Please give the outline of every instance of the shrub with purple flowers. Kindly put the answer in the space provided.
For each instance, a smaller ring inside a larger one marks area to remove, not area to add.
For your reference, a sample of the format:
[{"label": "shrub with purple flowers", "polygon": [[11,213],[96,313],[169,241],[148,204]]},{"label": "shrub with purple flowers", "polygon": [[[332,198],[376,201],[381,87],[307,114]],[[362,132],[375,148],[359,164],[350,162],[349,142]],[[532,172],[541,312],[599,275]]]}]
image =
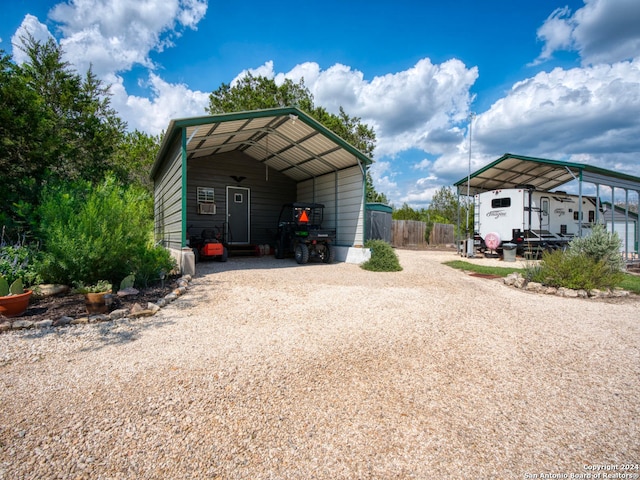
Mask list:
[{"label": "shrub with purple flowers", "polygon": [[5,233],[4,226],[0,238],[0,272],[5,278],[9,284],[13,283],[16,279],[21,279],[25,286],[37,285],[41,280],[38,273],[39,255],[37,247],[28,244],[24,236],[19,236],[15,241],[11,241]]}]

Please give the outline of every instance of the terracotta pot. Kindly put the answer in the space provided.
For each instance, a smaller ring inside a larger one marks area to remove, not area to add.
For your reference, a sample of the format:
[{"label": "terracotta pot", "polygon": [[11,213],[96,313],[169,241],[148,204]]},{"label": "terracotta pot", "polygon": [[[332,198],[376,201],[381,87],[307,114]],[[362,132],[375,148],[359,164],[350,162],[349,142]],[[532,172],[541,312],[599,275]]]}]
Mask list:
[{"label": "terracotta pot", "polygon": [[110,292],[102,292],[98,293],[85,293],[85,302],[87,313],[92,314],[107,313],[111,305],[112,301],[112,297]]},{"label": "terracotta pot", "polygon": [[0,315],[7,317],[13,317],[21,315],[25,312],[28,307],[30,298],[32,294],[32,290],[26,290],[23,294],[0,297]]}]

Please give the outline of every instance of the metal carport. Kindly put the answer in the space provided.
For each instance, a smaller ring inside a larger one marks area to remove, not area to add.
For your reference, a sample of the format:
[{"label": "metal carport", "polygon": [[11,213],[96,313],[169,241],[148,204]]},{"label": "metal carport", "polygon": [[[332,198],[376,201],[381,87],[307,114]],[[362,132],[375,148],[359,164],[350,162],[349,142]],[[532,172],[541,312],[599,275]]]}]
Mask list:
[{"label": "metal carport", "polygon": [[[151,172],[154,183],[154,212],[156,240],[181,257],[188,251],[187,223],[189,216],[193,217],[193,205],[188,201],[195,175],[203,176],[214,171],[222,161],[241,163],[248,159],[254,164],[252,172],[259,168],[263,190],[270,187],[266,183],[278,176],[290,179],[295,185],[295,198],[288,200],[324,203],[328,211],[328,221],[337,231],[337,244],[346,248],[341,257],[348,257],[350,248],[364,245],[364,216],[366,169],[372,163],[371,159],[301,110],[287,107],[171,120]],[[226,177],[229,184],[240,184],[247,175],[231,175],[233,182]],[[190,165],[204,165],[209,170],[205,173],[202,166],[196,173],[189,170]],[[265,209],[272,206],[262,204],[254,207]]]},{"label": "metal carport", "polygon": [[[578,182],[578,194],[581,199],[583,192],[583,182],[595,184],[596,189],[596,197],[600,198],[600,186],[606,186],[611,188],[611,204],[615,206],[615,189],[622,189],[625,193],[625,229],[629,229],[629,192],[636,192],[637,198],[640,197],[640,178],[626,174],[584,164],[517,155],[506,153],[500,158],[454,183],[459,196],[474,195],[481,192],[509,188],[514,188],[524,185],[532,185],[536,190],[550,191],[575,180]],[[624,252],[625,258],[638,257],[638,245],[629,245],[624,238]],[[581,230],[582,219],[581,202],[578,216]],[[640,238],[640,226],[636,225],[636,238]]]}]

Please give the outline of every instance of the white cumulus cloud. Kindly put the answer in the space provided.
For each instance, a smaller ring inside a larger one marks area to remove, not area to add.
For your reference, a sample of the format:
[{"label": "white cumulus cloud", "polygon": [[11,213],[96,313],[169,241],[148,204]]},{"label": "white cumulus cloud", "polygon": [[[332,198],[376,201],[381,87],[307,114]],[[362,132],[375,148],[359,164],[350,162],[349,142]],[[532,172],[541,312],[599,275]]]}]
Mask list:
[{"label": "white cumulus cloud", "polygon": [[128,94],[120,77],[114,77],[111,82],[112,104],[122,117],[127,119],[129,128],[135,129],[156,135],[166,129],[170,119],[200,116],[205,115],[205,108],[209,102],[209,93],[190,90],[186,84],[174,84],[166,82],[158,75],[151,73],[147,82],[151,95],[143,97]]},{"label": "white cumulus cloud", "polygon": [[[591,67],[566,70],[557,68],[550,72],[542,72],[531,78],[516,83],[504,98],[499,100],[477,119],[475,137],[483,150],[491,152],[501,151],[552,158],[589,154],[593,157],[606,156],[611,163],[612,158],[625,158],[629,154],[640,150],[640,119],[637,114],[640,110],[640,59],[609,65],[602,64]],[[621,166],[630,173],[637,168],[637,161]]]},{"label": "white cumulus cloud", "polygon": [[[167,125],[170,118],[202,115],[208,103],[208,94],[192,90],[185,84],[170,84],[153,72],[156,68],[149,56],[151,51],[161,51],[172,44],[185,28],[195,29],[207,10],[207,0],[147,0],[132,2],[125,0],[72,0],[55,5],[49,12],[49,19],[55,22],[62,36],[59,42],[67,61],[81,74],[91,67],[94,73],[107,84],[111,86],[112,104],[129,126],[153,134],[159,134]],[[21,38],[30,34],[40,42],[53,37],[47,26],[31,15],[26,15],[21,25],[12,38],[14,60],[18,63],[24,62],[27,58],[19,48]],[[150,93],[147,98],[128,94],[121,73],[129,70],[135,66],[145,66],[150,72],[146,85]]]},{"label": "white cumulus cloud", "polygon": [[150,68],[154,67],[148,53],[154,50],[161,51],[172,44],[173,39],[180,36],[181,28],[196,28],[197,24],[205,15],[207,8],[206,1],[190,0],[144,0],[132,2],[127,0],[71,0],[70,2],[57,4],[49,13],[51,20],[57,22],[64,37],[60,42],[66,54],[80,71],[86,71],[91,64],[97,76],[129,70],[133,65],[141,65]]},{"label": "white cumulus cloud", "polygon": [[576,50],[580,55],[584,64],[612,63],[635,58],[640,54],[640,3],[636,0],[585,0],[585,6],[573,13],[566,7],[555,10],[538,30],[538,38],[544,42],[543,50],[535,63],[539,63],[552,57],[553,53],[560,50]]},{"label": "white cumulus cloud", "polygon": [[12,37],[13,60],[17,63],[23,63],[29,59],[23,49],[23,40],[26,40],[30,36],[34,38],[37,41],[44,43],[53,38],[48,29],[47,26],[40,22],[37,17],[28,14]]},{"label": "white cumulus cloud", "polygon": [[273,62],[269,61],[259,67],[242,72],[235,80],[247,72],[272,78],[281,84],[286,77],[296,82],[302,79],[314,97],[315,103],[336,114],[341,105],[349,115],[360,117],[376,130],[377,140],[376,156],[393,155],[411,148],[419,148],[431,153],[441,153],[460,140],[456,124],[467,117],[472,97],[469,90],[479,75],[476,67],[468,68],[459,60],[453,59],[437,65],[426,57],[407,70],[376,77],[367,81],[364,73],[342,64],[336,64],[323,71],[316,62],[307,62],[296,66],[288,72],[275,72]]}]

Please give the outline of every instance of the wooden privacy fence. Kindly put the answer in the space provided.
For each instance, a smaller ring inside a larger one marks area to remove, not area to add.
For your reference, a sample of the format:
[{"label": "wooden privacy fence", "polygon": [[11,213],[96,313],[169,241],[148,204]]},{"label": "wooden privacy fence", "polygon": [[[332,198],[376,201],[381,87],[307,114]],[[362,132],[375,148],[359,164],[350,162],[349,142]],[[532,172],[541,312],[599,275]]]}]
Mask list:
[{"label": "wooden privacy fence", "polygon": [[432,230],[430,234],[429,243],[431,245],[441,245],[454,244],[454,225],[450,224],[445,224],[435,223]]},{"label": "wooden privacy fence", "polygon": [[[426,248],[427,244],[425,239],[426,227],[426,222],[410,220],[392,220],[391,231],[391,242],[392,246],[402,248]],[[444,245],[455,243],[454,234],[454,225],[437,223],[433,225],[429,240],[429,245]]]},{"label": "wooden privacy fence", "polygon": [[426,224],[423,222],[411,220],[392,220],[392,246],[397,247],[418,248],[422,248],[426,247],[425,233],[426,229]]}]

